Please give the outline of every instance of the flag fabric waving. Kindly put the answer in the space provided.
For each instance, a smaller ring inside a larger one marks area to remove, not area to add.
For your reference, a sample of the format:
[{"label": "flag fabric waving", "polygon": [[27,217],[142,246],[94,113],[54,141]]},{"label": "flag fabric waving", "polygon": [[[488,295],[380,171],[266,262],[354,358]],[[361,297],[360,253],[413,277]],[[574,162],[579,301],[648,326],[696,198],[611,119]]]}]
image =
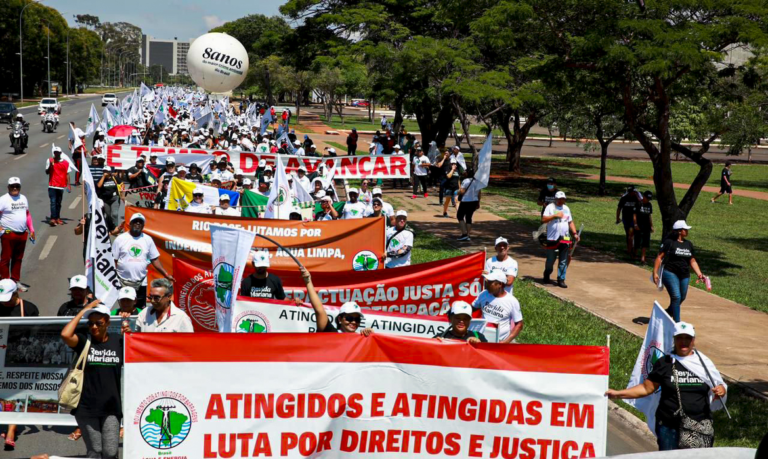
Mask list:
[{"label": "flag fabric waving", "polygon": [[193,191],[197,188],[202,189],[204,196],[204,203],[209,206],[218,206],[220,202],[220,195],[226,195],[230,197],[230,205],[236,206],[239,199],[239,193],[234,191],[226,190],[173,178],[170,187],[170,194],[168,204],[168,210],[184,210],[193,200]]},{"label": "flag fabric waving", "polygon": [[291,188],[285,170],[285,166],[279,154],[276,163],[276,171],[274,183],[272,184],[265,214],[265,218],[283,219],[288,220],[293,203],[291,197]]},{"label": "flag fabric waving", "polygon": [[[215,294],[217,326],[220,332],[231,332],[232,310],[234,300],[239,293],[242,277],[255,237],[255,233],[237,228],[215,224],[211,224],[210,229],[212,249],[212,265],[214,281],[213,286]],[[269,252],[265,253],[260,256],[269,257]]]},{"label": "flag fabric waving", "polygon": [[490,133],[478,154],[478,161],[477,170],[474,176],[475,181],[478,190],[486,188],[489,182],[491,169],[492,149],[492,136]]},{"label": "flag fabric waving", "polygon": [[100,121],[98,114],[93,104],[91,104],[89,115],[87,122],[86,130],[85,132],[87,138],[94,134]]}]

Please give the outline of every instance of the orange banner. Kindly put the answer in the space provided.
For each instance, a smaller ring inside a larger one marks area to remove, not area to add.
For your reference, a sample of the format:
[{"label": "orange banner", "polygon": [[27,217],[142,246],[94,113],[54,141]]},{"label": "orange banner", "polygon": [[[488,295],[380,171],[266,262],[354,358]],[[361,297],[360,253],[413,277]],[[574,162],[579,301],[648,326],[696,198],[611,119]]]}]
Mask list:
[{"label": "orange banner", "polygon": [[[146,219],[144,232],[152,237],[161,255],[160,259],[165,269],[171,274],[173,269],[172,257],[211,263],[210,224],[218,224],[241,228],[271,238],[287,249],[311,271],[328,272],[359,270],[383,269],[385,226],[383,219],[362,219],[310,222],[218,216],[139,208],[132,206],[125,206],[125,225],[135,213],[141,213]],[[257,236],[253,247],[272,251],[271,267],[277,270],[296,269],[296,265],[287,253],[266,240]]]}]

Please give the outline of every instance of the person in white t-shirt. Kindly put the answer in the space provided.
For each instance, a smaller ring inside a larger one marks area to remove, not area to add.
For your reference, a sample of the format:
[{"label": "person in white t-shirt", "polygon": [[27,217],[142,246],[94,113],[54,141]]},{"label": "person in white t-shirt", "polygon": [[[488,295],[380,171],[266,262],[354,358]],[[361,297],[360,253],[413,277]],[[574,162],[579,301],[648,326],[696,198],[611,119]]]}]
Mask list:
[{"label": "person in white t-shirt", "polygon": [[419,186],[421,186],[423,191],[424,197],[428,198],[427,185],[427,181],[430,164],[429,158],[425,156],[423,151],[420,147],[416,149],[417,155],[413,159],[413,190],[412,197],[414,200],[417,196]]},{"label": "person in white t-shirt", "polygon": [[8,181],[8,193],[0,197],[0,243],[2,247],[0,254],[0,279],[11,279],[16,282],[20,290],[25,291],[28,287],[20,282],[22,263],[28,237],[34,242],[35,238],[35,233],[27,199],[21,192],[21,180],[17,177],[11,177]]},{"label": "person in white t-shirt", "polygon": [[[383,194],[381,188],[373,188],[372,194],[372,198],[377,198],[381,200],[382,206],[381,213],[387,218],[389,222],[389,226],[395,226],[395,216],[393,207],[388,203],[383,200],[382,196]],[[372,205],[367,208],[365,216],[366,217],[373,214],[374,210]]]},{"label": "person in white t-shirt", "polygon": [[300,166],[297,171],[297,181],[304,189],[308,194],[311,189],[311,183],[309,179],[306,175],[306,169],[302,166]]},{"label": "person in white t-shirt", "polygon": [[228,165],[226,158],[222,157],[217,164],[218,168],[212,171],[211,176],[211,180],[215,179],[219,179],[223,183],[230,182],[234,182],[234,174],[227,169]]},{"label": "person in white t-shirt", "polygon": [[565,192],[559,191],[555,194],[555,202],[548,205],[542,215],[541,222],[547,224],[546,262],[543,277],[543,284],[551,283],[550,276],[553,271],[555,259],[558,258],[558,270],[557,285],[562,288],[568,288],[565,282],[567,267],[567,261],[569,250],[574,239],[578,242],[580,238],[576,230],[570,209],[565,205],[566,197]]},{"label": "person in white t-shirt", "polygon": [[349,188],[348,192],[349,198],[345,204],[343,210],[342,219],[356,219],[363,218],[364,214],[366,210],[366,205],[358,200],[359,192],[358,188]]},{"label": "person in white t-shirt", "polygon": [[361,186],[360,190],[359,199],[362,202],[367,206],[371,205],[373,197],[371,190],[369,189],[370,181],[367,179],[363,179],[361,182]]},{"label": "person in white t-shirt", "polygon": [[143,308],[146,303],[147,279],[147,267],[150,263],[162,276],[175,283],[175,279],[167,273],[159,259],[160,254],[152,238],[143,232],[145,221],[145,217],[140,213],[135,213],[130,220],[130,232],[119,235],[114,241],[112,247],[112,253],[115,260],[117,273],[123,287],[133,287],[137,292],[137,307]]},{"label": "person in white t-shirt", "polygon": [[497,325],[498,333],[498,343],[512,343],[523,329],[523,318],[518,300],[504,289],[507,279],[505,274],[499,270],[494,270],[482,275],[485,279],[485,288],[472,304],[473,308],[481,309],[484,319]]},{"label": "person in white t-shirt", "polygon": [[513,285],[515,280],[518,275],[518,262],[508,255],[509,247],[508,240],[503,237],[498,237],[495,242],[495,248],[497,255],[486,260],[485,267],[485,272],[489,273],[494,270],[500,270],[506,275],[507,279],[505,283],[505,291],[510,294],[513,294]]},{"label": "person in white t-shirt", "polygon": [[407,213],[404,209],[396,212],[396,221],[394,226],[387,229],[386,234],[386,253],[385,268],[393,268],[405,266],[409,266],[411,261],[411,253],[414,241],[414,236],[412,232],[406,228],[407,222]]},{"label": "person in white t-shirt", "polygon": [[183,210],[189,213],[206,214],[210,214],[211,212],[210,206],[204,203],[204,193],[202,188],[197,187],[193,191],[193,199],[191,203]]},{"label": "person in white t-shirt", "polygon": [[474,178],[474,173],[468,170],[468,175],[460,185],[459,195],[460,203],[457,212],[457,217],[462,235],[456,240],[461,241],[470,241],[470,235],[473,213],[480,208],[480,200],[482,192],[478,189],[479,183]]},{"label": "person in white t-shirt", "polygon": [[242,212],[238,209],[231,207],[230,202],[230,197],[226,194],[222,194],[219,199],[220,201],[219,207],[213,209],[211,213],[215,215],[230,216],[235,216],[240,217]]},{"label": "person in white t-shirt", "polygon": [[294,148],[294,155],[299,156],[305,156],[306,154],[301,142],[297,140],[293,142]]}]

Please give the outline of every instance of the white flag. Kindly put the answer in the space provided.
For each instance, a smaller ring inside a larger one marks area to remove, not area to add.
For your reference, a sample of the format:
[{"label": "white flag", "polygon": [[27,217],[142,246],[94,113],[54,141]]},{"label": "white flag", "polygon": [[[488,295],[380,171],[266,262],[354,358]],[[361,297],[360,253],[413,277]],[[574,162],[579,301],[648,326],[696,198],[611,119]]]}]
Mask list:
[{"label": "white flag", "polygon": [[283,131],[283,132],[278,138],[276,142],[278,146],[279,147],[280,147],[284,144],[286,144],[288,152],[288,153],[293,154],[295,153],[295,150],[289,137],[288,138],[288,133],[287,129]]},{"label": "white flag", "polygon": [[[86,251],[85,275],[88,280],[88,284],[97,299],[101,300],[103,304],[111,308],[117,300],[118,292],[122,285],[117,274],[105,215],[97,197],[95,184],[89,168],[83,166],[82,180],[86,190],[88,203],[91,216]],[[85,154],[81,152],[82,158],[82,164],[87,164]]]},{"label": "white flag", "polygon": [[[70,122],[70,133],[69,137],[72,143],[72,147],[71,152],[76,152],[80,148],[85,146],[80,138],[80,134],[82,131],[74,126],[74,123]],[[84,164],[89,164],[85,162]],[[82,149],[85,150],[85,148]]]},{"label": "white flag", "polygon": [[[674,350],[674,321],[656,301],[653,307],[645,338],[628,384],[628,388],[643,383],[652,369],[654,363]],[[660,398],[660,390],[651,395],[640,399],[626,400],[626,402],[645,414],[649,428],[655,434],[655,414]]]},{"label": "white flag", "polygon": [[86,137],[89,137],[94,134],[96,130],[99,123],[99,117],[97,111],[92,103],[91,106],[85,133]]},{"label": "white flag", "polygon": [[265,218],[281,219],[288,220],[292,207],[292,202],[289,183],[283,162],[277,154],[275,179],[271,188],[265,214]]},{"label": "white flag", "polygon": [[212,263],[214,282],[214,289],[216,308],[216,318],[219,332],[231,332],[232,311],[234,300],[238,295],[243,274],[255,237],[255,233],[236,228],[211,223],[210,228],[212,248]]},{"label": "white flag", "polygon": [[168,116],[168,112],[167,103],[164,97],[156,110],[154,117],[154,121],[155,125],[159,125],[164,124]]},{"label": "white flag", "polygon": [[487,187],[489,182],[491,169],[492,149],[492,136],[490,133],[478,154],[478,165],[474,177],[476,185],[476,191]]}]

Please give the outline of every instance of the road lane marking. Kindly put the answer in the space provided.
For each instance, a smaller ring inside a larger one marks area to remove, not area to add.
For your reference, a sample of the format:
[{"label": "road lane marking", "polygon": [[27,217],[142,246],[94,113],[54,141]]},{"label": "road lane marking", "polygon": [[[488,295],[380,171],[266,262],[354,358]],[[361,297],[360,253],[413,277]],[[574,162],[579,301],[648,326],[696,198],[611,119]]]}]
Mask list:
[{"label": "road lane marking", "polygon": [[59,136],[58,135],[57,139],[61,139],[61,138],[65,137],[65,134],[63,134]]},{"label": "road lane marking", "polygon": [[39,146],[38,148],[44,148],[48,146],[50,144],[46,143],[44,144]]},{"label": "road lane marking", "polygon": [[82,197],[78,195],[73,201],[70,205],[69,208],[71,210],[75,209],[80,202],[81,198]]},{"label": "road lane marking", "polygon": [[26,157],[26,153],[19,155],[18,156],[14,158],[14,162],[15,161],[25,158],[23,157]]},{"label": "road lane marking", "polygon": [[57,236],[53,235],[48,238],[42,251],[39,256],[39,260],[43,260],[47,258],[55,243],[57,239]]}]

